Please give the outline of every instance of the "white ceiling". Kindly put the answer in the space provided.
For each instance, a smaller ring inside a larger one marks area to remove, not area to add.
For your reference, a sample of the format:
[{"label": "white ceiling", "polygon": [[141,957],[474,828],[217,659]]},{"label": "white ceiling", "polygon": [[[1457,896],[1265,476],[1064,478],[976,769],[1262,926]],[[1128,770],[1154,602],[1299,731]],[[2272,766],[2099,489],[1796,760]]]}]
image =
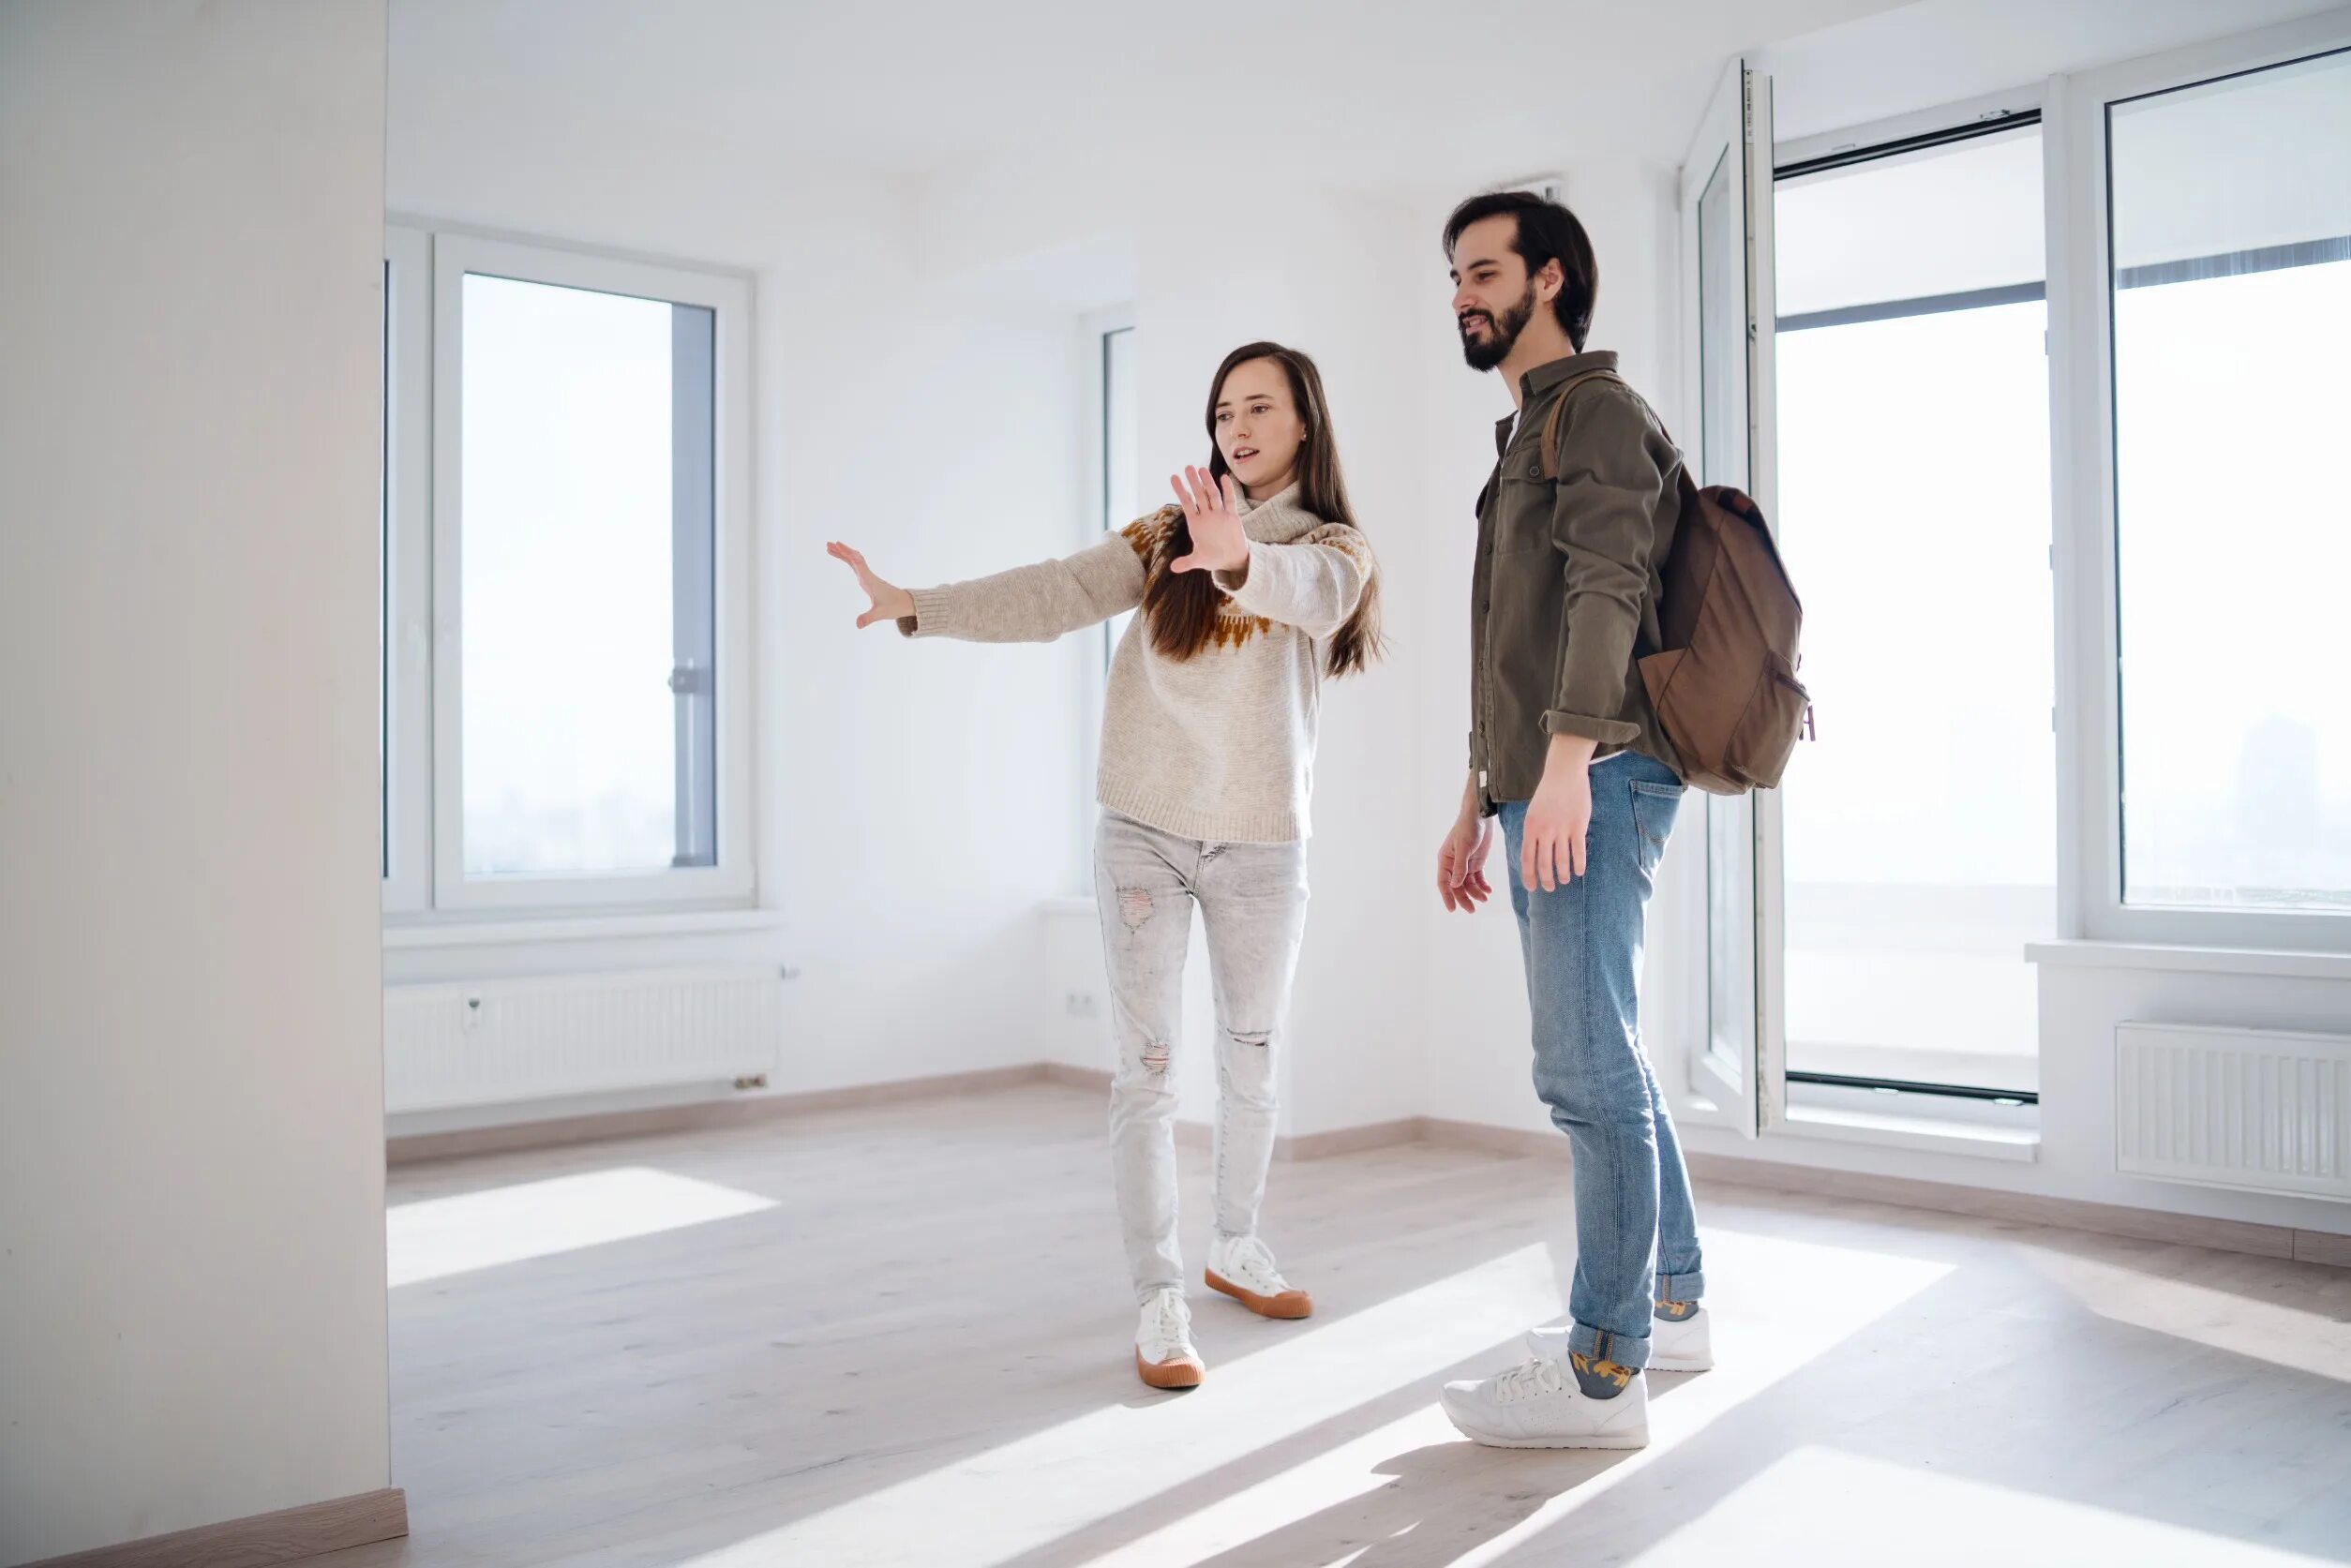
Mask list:
[{"label": "white ceiling", "polygon": [[1304,164],[1321,185],[1437,181],[1572,159],[1577,140],[1606,137],[1611,155],[1677,161],[1724,61],[1742,50],[1894,7],[1882,0],[1264,0],[1241,6],[1149,6],[1041,0],[983,6],[909,0],[823,5],[772,0],[391,0],[394,121],[443,114],[471,127],[540,117],[552,124],[626,123],[756,144],[763,157],[833,173],[930,177],[1012,158],[1057,167],[1074,151],[1201,157],[1242,182],[1278,183]]}]

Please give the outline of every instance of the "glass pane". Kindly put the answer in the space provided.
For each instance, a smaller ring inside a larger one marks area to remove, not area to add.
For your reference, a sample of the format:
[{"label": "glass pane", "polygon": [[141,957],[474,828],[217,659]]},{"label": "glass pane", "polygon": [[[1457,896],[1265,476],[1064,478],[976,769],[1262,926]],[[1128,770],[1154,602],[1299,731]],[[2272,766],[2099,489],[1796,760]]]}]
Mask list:
[{"label": "glass pane", "polygon": [[1756,1045],[1756,907],[1753,848],[1753,813],[1750,799],[1706,796],[1709,979],[1709,1016],[1708,1049],[1720,1069],[1735,1083],[1745,1085]]},{"label": "glass pane", "polygon": [[472,274],[463,278],[462,579],[464,861],[467,875],[642,873],[714,858],[714,781],[708,762],[716,680],[710,666],[711,607],[712,395],[710,310]]},{"label": "glass pane", "polygon": [[2122,754],[2123,898],[2134,906],[2351,912],[2351,707],[2342,678],[2341,599],[2351,572],[2351,537],[2323,460],[2351,428],[2351,381],[2342,370],[2351,334],[2351,54],[2339,53],[2108,107]]},{"label": "glass pane", "polygon": [[[2024,945],[2056,935],[2055,677],[2044,302],[1970,303],[2040,291],[2040,137],[2036,128],[1822,174],[1777,192],[1774,223],[1781,251],[1834,259],[1839,272],[1813,291],[1811,325],[1782,318],[1776,343],[1781,547],[1805,605],[1804,678],[1819,702],[1819,739],[1801,747],[1782,796],[1786,1056],[1789,1071],[2027,1091],[2037,1088],[2038,997]],[[1896,239],[1882,231],[1883,214],[1921,209],[1921,191],[1934,195]],[[1967,233],[1978,264],[1953,272],[1947,240]],[[1863,234],[1883,275],[1853,262],[1847,234]],[[1939,292],[1902,300],[1889,291],[1924,286]]]},{"label": "glass pane", "polygon": [[1775,186],[1775,307],[1781,332],[1804,330],[1824,312],[1857,314],[1873,306],[1937,300],[1994,291],[2038,294],[2046,272],[2042,138],[2037,127],[2024,127],[1941,147],[1888,157]]}]

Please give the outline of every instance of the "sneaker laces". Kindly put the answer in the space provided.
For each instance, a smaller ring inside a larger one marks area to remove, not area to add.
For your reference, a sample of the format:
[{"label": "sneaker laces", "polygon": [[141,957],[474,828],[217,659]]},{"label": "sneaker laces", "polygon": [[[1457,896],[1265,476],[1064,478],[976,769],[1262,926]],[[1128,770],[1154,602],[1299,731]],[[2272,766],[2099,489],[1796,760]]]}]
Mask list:
[{"label": "sneaker laces", "polygon": [[1173,1351],[1181,1351],[1189,1348],[1190,1317],[1188,1306],[1180,1292],[1171,1290],[1156,1292],[1148,1322],[1148,1336],[1154,1346]]},{"label": "sneaker laces", "polygon": [[1241,1282],[1263,1290],[1263,1293],[1277,1294],[1288,1289],[1287,1283],[1280,1275],[1269,1247],[1258,1236],[1250,1235],[1235,1239],[1225,1261],[1231,1269],[1241,1277]]},{"label": "sneaker laces", "polygon": [[1546,1357],[1531,1357],[1520,1366],[1497,1377],[1494,1385],[1495,1397],[1499,1403],[1514,1403],[1565,1390],[1565,1380],[1558,1361]]}]

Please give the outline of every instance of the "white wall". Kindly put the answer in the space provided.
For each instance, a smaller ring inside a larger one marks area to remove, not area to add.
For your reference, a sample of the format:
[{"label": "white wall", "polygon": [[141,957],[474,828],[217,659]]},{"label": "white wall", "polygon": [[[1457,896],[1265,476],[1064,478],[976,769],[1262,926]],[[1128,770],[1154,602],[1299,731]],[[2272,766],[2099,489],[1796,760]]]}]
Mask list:
[{"label": "white wall", "polygon": [[382,4],[30,0],[0,9],[0,1044],[7,1085],[0,1110],[0,1561],[15,1562],[371,1490],[388,1485],[376,814],[375,561],[384,40]]},{"label": "white wall", "polygon": [[1051,257],[960,270],[922,243],[906,193],[885,183],[815,175],[771,150],[632,118],[626,102],[592,121],[496,113],[435,96],[431,58],[408,46],[396,12],[388,187],[395,212],[552,240],[741,268],[756,276],[757,819],[760,900],[780,924],[742,935],[395,949],[387,977],[406,980],[691,963],[772,962],[795,968],[773,1092],[786,1093],[1031,1063],[1041,1058],[1036,1008],[1041,902],[1078,885],[1072,811],[1085,649],[905,643],[892,630],[853,628],[862,599],[822,544],[838,537],[860,545],[881,573],[916,587],[1066,553],[1081,544],[1081,393],[1071,309]]}]

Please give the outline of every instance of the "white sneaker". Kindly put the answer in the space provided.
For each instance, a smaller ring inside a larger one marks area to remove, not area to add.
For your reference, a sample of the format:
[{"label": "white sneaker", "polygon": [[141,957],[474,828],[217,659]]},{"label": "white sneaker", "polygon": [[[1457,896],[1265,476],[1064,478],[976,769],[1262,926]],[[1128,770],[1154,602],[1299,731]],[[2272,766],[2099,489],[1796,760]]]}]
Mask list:
[{"label": "white sneaker", "polygon": [[1286,1320],[1304,1319],[1312,1313],[1311,1296],[1292,1286],[1280,1276],[1268,1247],[1254,1234],[1241,1237],[1217,1237],[1211,1247],[1205,1282],[1212,1289],[1235,1299],[1261,1316]]},{"label": "white sneaker", "polygon": [[1145,1384],[1157,1389],[1184,1389],[1198,1386],[1205,1377],[1205,1366],[1191,1341],[1190,1309],[1181,1292],[1172,1287],[1156,1291],[1143,1303],[1136,1336],[1136,1369]]},{"label": "white sneaker", "polygon": [[[1702,1305],[1688,1320],[1653,1319],[1649,1370],[1695,1373],[1711,1370],[1715,1365],[1711,1348],[1711,1317]],[[1563,1361],[1568,1356],[1573,1325],[1534,1328],[1525,1335],[1526,1346],[1532,1354]]]},{"label": "white sneaker", "polygon": [[1585,1395],[1563,1360],[1536,1355],[1517,1368],[1480,1381],[1455,1381],[1445,1385],[1440,1397],[1445,1412],[1459,1431],[1481,1444],[1497,1447],[1638,1449],[1648,1442],[1646,1381],[1638,1372],[1614,1397],[1600,1399]]}]

